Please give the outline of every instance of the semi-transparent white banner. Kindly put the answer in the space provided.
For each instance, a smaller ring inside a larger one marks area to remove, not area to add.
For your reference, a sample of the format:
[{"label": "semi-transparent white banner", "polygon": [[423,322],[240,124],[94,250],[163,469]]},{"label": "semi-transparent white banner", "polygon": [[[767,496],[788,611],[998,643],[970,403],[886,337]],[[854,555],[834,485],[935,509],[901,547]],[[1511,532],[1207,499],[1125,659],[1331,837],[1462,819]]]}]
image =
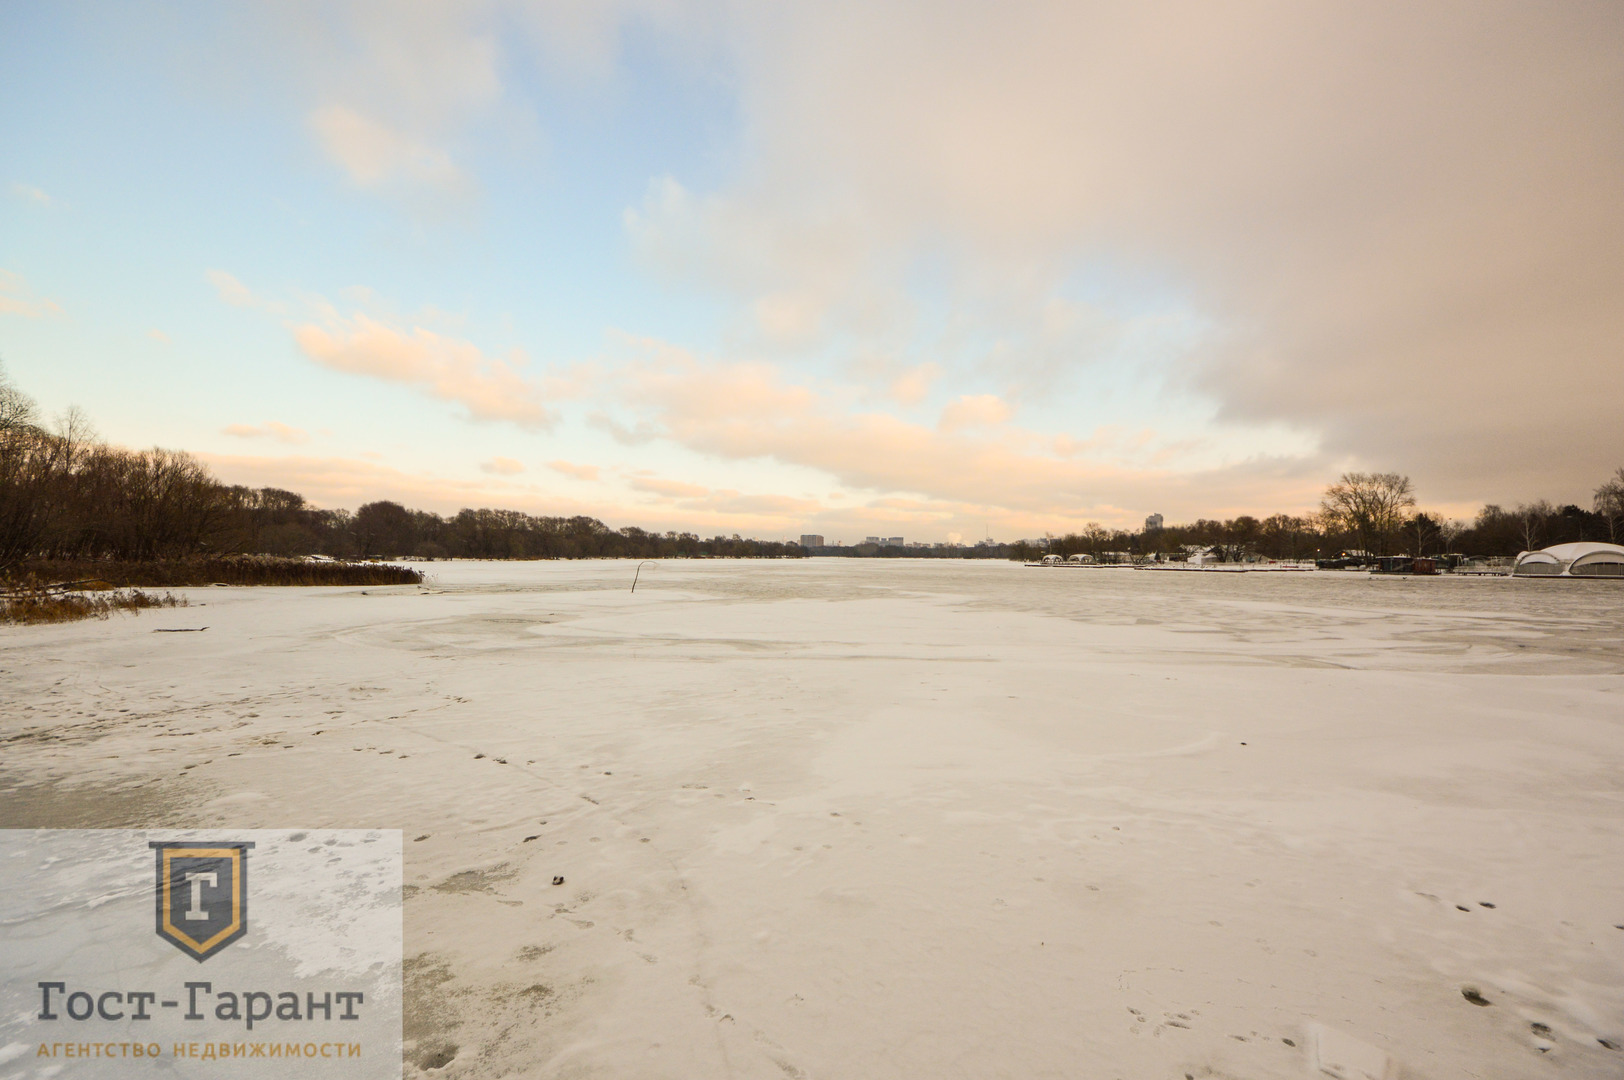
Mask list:
[{"label": "semi-transparent white banner", "polygon": [[401,1074],[402,845],[398,830],[0,830],[0,1077],[333,1077],[398,1080]]}]

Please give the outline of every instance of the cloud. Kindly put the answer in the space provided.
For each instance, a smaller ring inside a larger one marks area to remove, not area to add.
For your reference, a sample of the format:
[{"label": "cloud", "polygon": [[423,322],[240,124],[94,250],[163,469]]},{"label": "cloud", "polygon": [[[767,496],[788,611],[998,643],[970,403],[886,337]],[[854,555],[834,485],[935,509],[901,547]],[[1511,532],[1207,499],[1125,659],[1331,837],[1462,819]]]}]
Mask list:
[{"label": "cloud", "polygon": [[205,275],[208,281],[213,284],[222,300],[231,306],[244,307],[255,306],[256,302],[252,292],[233,275],[226,271],[217,269],[208,269]]},{"label": "cloud", "polygon": [[547,463],[548,468],[574,479],[591,482],[596,482],[599,478],[599,466],[579,464],[561,460],[555,460]]},{"label": "cloud", "polygon": [[[1311,434],[1334,459],[1407,470],[1454,494],[1571,492],[1617,465],[1624,375],[1615,344],[1624,337],[1624,201],[1616,196],[1624,177],[1624,15],[1611,6],[1509,6],[1492,18],[1466,18],[1452,5],[1359,7],[1265,3],[1238,8],[1063,3],[953,8],[905,0],[889,4],[825,3],[733,9],[729,31],[744,132],[740,168],[713,190],[691,190],[679,176],[657,180],[625,222],[644,264],[673,278],[731,293],[769,337],[818,340],[809,327],[866,327],[869,336],[907,333],[911,349],[957,343],[1006,376],[1025,365],[1028,387],[1101,359],[1155,373],[1171,398],[1210,403],[1218,425],[1285,425]],[[1075,305],[1077,288],[1155,317],[1182,315],[1204,331],[1170,355],[1146,349]],[[921,325],[897,295],[918,295],[922,277],[945,315]]]},{"label": "cloud", "polygon": [[1012,417],[1013,411],[1008,404],[994,394],[963,395],[948,404],[942,412],[938,426],[944,431],[955,431],[970,427],[995,426],[1006,422]]},{"label": "cloud", "polygon": [[240,438],[265,438],[291,444],[301,444],[309,441],[309,434],[304,430],[275,421],[268,421],[259,425],[233,424],[222,429],[223,433]]},{"label": "cloud", "polygon": [[[522,350],[512,349],[506,358],[486,356],[474,343],[419,325],[399,326],[393,316],[380,316],[357,310],[347,316],[325,300],[313,297],[306,307],[316,320],[290,324],[295,344],[308,359],[334,370],[415,386],[435,397],[462,404],[471,420],[506,421],[530,429],[549,429],[557,419],[541,402],[544,395],[556,398],[578,396],[595,378],[590,363],[532,380],[524,371],[528,362]],[[287,306],[258,296],[227,270],[209,269],[205,276],[228,305],[284,314]],[[386,306],[372,290],[360,286],[344,289],[340,294],[353,303],[376,307]],[[422,313],[425,320],[443,323],[459,321],[431,307]]]},{"label": "cloud", "polygon": [[[349,5],[286,16],[310,56],[309,132],[355,186],[442,191],[473,183],[470,137],[504,110],[526,110],[525,86],[582,56],[578,76],[605,81],[615,73],[625,29],[636,22],[640,49],[710,39],[687,56],[707,86],[725,85],[737,136],[701,175],[661,175],[625,211],[622,227],[641,265],[669,283],[722,295],[731,319],[722,360],[632,365],[587,420],[627,447],[664,438],[726,461],[772,460],[837,476],[882,497],[908,498],[864,511],[930,516],[986,507],[1033,516],[1050,508],[1132,516],[1312,505],[1315,486],[1347,465],[1412,473],[1431,498],[1580,499],[1622,456],[1616,402],[1624,399],[1624,20],[1615,5],[1508,5],[1490,18],[1451,5],[937,5],[920,0],[669,7],[657,3]],[[466,387],[501,381],[466,337],[420,339],[410,319],[305,318],[323,364],[406,382],[451,401]],[[529,397],[530,422],[557,395],[503,362]],[[945,405],[938,425],[893,416],[883,391],[902,406]],[[474,351],[472,380],[447,375],[458,345]],[[873,373],[872,387],[834,388],[829,371]],[[378,362],[375,353],[416,349],[429,360]],[[467,390],[472,416],[505,399]],[[1121,384],[1139,379],[1142,402],[1127,409]]]},{"label": "cloud", "polygon": [[691,5],[668,4],[663,0],[601,0],[589,3],[518,3],[507,14],[524,29],[551,74],[577,82],[601,83],[616,72],[623,33],[629,24],[638,20],[659,24],[668,34],[683,25],[703,21],[706,12]]},{"label": "cloud", "polygon": [[[949,408],[962,414],[966,423],[927,427],[882,411],[852,411],[844,393],[792,381],[778,366],[705,360],[660,342],[644,342],[648,359],[625,366],[617,375],[616,396],[652,437],[669,439],[689,449],[723,461],[770,461],[822,471],[850,489],[870,492],[891,502],[868,502],[890,515],[881,519],[939,524],[988,519],[1024,523],[1027,528],[1080,526],[1086,519],[1132,524],[1154,509],[1174,517],[1255,512],[1259,508],[1305,511],[1316,503],[1329,462],[1315,455],[1288,457],[1256,455],[1216,465],[1194,466],[1177,451],[1158,460],[1168,447],[1159,439],[1113,434],[1086,460],[1060,452],[1055,435],[1008,424],[1009,407],[991,394],[961,398]],[[686,485],[643,479],[641,489],[680,498]]]},{"label": "cloud", "polygon": [[806,341],[814,337],[820,327],[826,304],[822,297],[811,291],[780,292],[761,297],[753,306],[758,326],[768,338],[782,342]]},{"label": "cloud", "polygon": [[590,413],[587,419],[590,425],[606,432],[619,443],[626,446],[638,446],[647,444],[658,437],[658,431],[648,423],[640,421],[634,425],[629,426],[602,411]]},{"label": "cloud", "polygon": [[889,392],[894,399],[903,404],[910,405],[920,403],[928,394],[932,386],[942,374],[942,370],[937,364],[928,362],[912,368],[905,372],[891,383]]},{"label": "cloud", "polygon": [[482,472],[497,475],[516,475],[525,471],[525,466],[520,462],[514,459],[499,456],[480,463],[479,467]]},{"label": "cloud", "polygon": [[651,181],[640,206],[625,209],[622,221],[640,263],[661,276],[689,287],[707,287],[749,298],[749,328],[765,343],[777,347],[815,345],[836,331],[882,337],[895,331],[906,309],[903,291],[893,277],[904,269],[865,233],[866,224],[816,192],[798,192],[796,213],[783,213],[781,207],[717,195],[695,196],[673,177],[665,176]]},{"label": "cloud", "polygon": [[814,500],[774,494],[745,494],[732,490],[721,490],[710,493],[703,498],[683,502],[684,508],[701,508],[722,514],[738,515],[769,516],[791,520],[803,519],[822,510],[821,504]]},{"label": "cloud", "polygon": [[294,22],[292,29],[315,62],[310,72],[327,98],[390,115],[397,126],[426,130],[444,129],[472,118],[500,101],[502,93],[500,33],[510,12],[492,4],[378,4],[352,2],[319,6],[330,21],[319,24]]},{"label": "cloud", "polygon": [[[1615,343],[1624,338],[1624,201],[1617,198],[1624,168],[1624,18],[1615,5],[1509,5],[1484,18],[1454,4],[1307,5],[1265,1],[1240,7],[1033,1],[1019,9],[910,0],[721,5],[635,0],[550,4],[289,5],[271,18],[292,45],[312,135],[355,185],[374,191],[404,184],[438,192],[473,184],[461,146],[495,119],[532,110],[532,84],[586,86],[613,101],[649,68],[614,86],[628,42],[674,63],[662,75],[727,88],[739,127],[708,176],[655,175],[626,209],[622,225],[641,264],[668,281],[724,294],[731,302],[730,335],[761,355],[848,359],[865,349],[941,369],[953,395],[994,387],[1029,413],[1068,390],[1110,412],[1090,374],[1106,367],[1144,373],[1168,400],[1228,431],[1290,429],[1335,460],[1406,469],[1456,493],[1565,491],[1616,466],[1615,403],[1624,396]],[[1171,348],[1135,335],[1182,318],[1190,329]],[[917,405],[932,389],[904,376],[892,386],[896,400]],[[607,407],[603,423],[629,444],[643,434]]]},{"label": "cloud", "polygon": [[[529,62],[522,45],[504,55],[503,42],[528,42],[524,29],[558,31],[552,40],[567,50],[567,14],[552,19],[532,12],[529,3],[396,4],[348,3],[285,6],[268,17],[297,57],[298,73],[309,97],[308,126],[316,144],[356,188],[376,194],[405,197],[415,210],[434,214],[463,203],[476,188],[475,180],[456,160],[469,131],[494,122],[509,145],[517,129],[523,137],[528,108],[504,102],[504,73]],[[561,5],[582,10],[581,24],[597,3]]]},{"label": "cloud", "polygon": [[156,328],[151,328],[148,332],[148,337],[162,344],[168,344],[172,343],[172,339],[168,334],[161,330]]},{"label": "cloud", "polygon": [[11,189],[15,195],[44,206],[54,205],[55,201],[52,197],[40,188],[20,183],[12,183]]},{"label": "cloud", "polygon": [[0,268],[0,314],[10,314],[28,318],[41,318],[61,316],[65,313],[59,304],[52,300],[34,297],[30,288],[21,275]]},{"label": "cloud", "polygon": [[367,187],[426,165],[432,182],[447,159],[443,147],[470,128],[493,121],[500,125],[529,110],[521,95],[533,78],[566,89],[600,89],[619,69],[621,43],[627,29],[639,23],[663,35],[663,47],[675,37],[693,38],[692,25],[709,21],[706,11],[667,0],[572,0],[538,3],[527,0],[483,0],[477,3],[378,4],[362,0],[276,5],[247,24],[277,37],[278,50],[256,39],[256,52],[280,61],[274,75],[296,78],[313,106],[310,117],[315,137],[357,183]]},{"label": "cloud", "polygon": [[220,299],[230,306],[263,311],[268,313],[281,314],[286,312],[286,306],[281,302],[272,300],[255,293],[231,273],[216,267],[205,270],[205,278],[215,289]]},{"label": "cloud", "polygon": [[628,481],[626,485],[634,490],[674,498],[694,498],[709,495],[712,489],[698,485],[665,479],[637,477]]},{"label": "cloud", "polygon": [[418,387],[437,398],[461,404],[473,420],[510,422],[525,428],[547,429],[556,419],[541,403],[541,388],[524,377],[521,370],[527,363],[521,351],[515,349],[507,359],[488,357],[469,341],[444,336],[420,326],[402,329],[358,312],[346,318],[330,311],[324,326],[309,322],[294,328],[294,341],[308,358],[330,369]]},{"label": "cloud", "polygon": [[424,185],[448,193],[467,190],[468,180],[444,150],[404,135],[374,119],[343,105],[327,105],[314,110],[310,117],[310,124],[328,155],[343,168],[353,183],[362,188],[375,188],[399,180]]}]

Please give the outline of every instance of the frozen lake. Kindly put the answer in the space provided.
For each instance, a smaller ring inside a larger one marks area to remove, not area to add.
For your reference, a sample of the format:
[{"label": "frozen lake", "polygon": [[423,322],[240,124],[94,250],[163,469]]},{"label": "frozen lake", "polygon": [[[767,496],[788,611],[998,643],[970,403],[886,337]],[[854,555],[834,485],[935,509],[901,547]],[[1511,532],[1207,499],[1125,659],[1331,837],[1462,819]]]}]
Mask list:
[{"label": "frozen lake", "polygon": [[0,628],[0,825],[403,829],[406,837],[407,1075],[650,1078],[1295,1077],[1338,1063],[1346,1077],[1618,1077],[1624,1068],[1624,582],[1374,578],[1359,574],[1191,574],[1029,569],[1002,562],[810,560],[652,563],[631,595],[632,563],[431,563],[424,588],[183,590],[194,606],[78,625]]}]

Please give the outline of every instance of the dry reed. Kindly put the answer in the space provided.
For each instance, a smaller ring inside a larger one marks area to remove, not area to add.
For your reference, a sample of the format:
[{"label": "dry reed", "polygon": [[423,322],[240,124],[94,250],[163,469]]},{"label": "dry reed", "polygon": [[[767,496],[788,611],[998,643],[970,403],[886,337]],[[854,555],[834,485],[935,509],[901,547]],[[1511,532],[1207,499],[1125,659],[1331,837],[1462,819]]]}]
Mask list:
[{"label": "dry reed", "polygon": [[113,590],[101,592],[86,592],[65,590],[60,587],[36,587],[0,594],[0,623],[37,624],[58,623],[93,618],[106,620],[115,612],[137,613],[142,609],[184,607],[188,601],[169,594],[159,596],[139,590]]}]

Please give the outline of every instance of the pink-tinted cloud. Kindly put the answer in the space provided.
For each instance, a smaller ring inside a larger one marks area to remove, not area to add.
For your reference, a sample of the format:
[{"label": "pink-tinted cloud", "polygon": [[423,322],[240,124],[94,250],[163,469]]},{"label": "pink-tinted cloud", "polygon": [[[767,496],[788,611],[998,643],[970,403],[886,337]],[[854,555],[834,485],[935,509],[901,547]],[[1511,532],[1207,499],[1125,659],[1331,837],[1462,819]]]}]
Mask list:
[{"label": "pink-tinted cloud", "polygon": [[268,421],[260,425],[232,424],[222,429],[225,434],[240,438],[251,438],[268,439],[291,444],[301,444],[309,441],[308,431],[275,421]]},{"label": "pink-tinted cloud", "polygon": [[460,128],[489,114],[502,98],[502,59],[497,39],[513,13],[488,4],[375,5],[368,3],[322,4],[320,19],[311,19],[311,10],[285,6],[272,13],[267,25],[280,30],[295,56],[296,71],[312,103],[306,118],[315,143],[358,189],[391,196],[403,195],[429,217],[442,216],[446,205],[462,203],[474,188],[473,179],[452,157]]},{"label": "pink-tinted cloud", "polygon": [[359,187],[374,188],[396,181],[404,181],[437,189],[443,193],[456,193],[467,189],[469,181],[445,150],[404,134],[369,116],[343,105],[327,105],[314,110],[309,123],[327,154],[344,169],[351,181]]},{"label": "pink-tinted cloud", "polygon": [[507,476],[517,475],[526,471],[523,462],[510,458],[498,456],[480,463],[479,467],[481,471],[489,474]]},{"label": "pink-tinted cloud", "polygon": [[548,468],[574,479],[590,482],[596,482],[599,478],[599,467],[594,465],[579,464],[561,460],[555,460],[547,463]]},{"label": "pink-tinted cloud", "polygon": [[215,289],[220,299],[230,306],[258,310],[274,314],[283,313],[286,309],[282,303],[257,294],[231,273],[222,269],[212,268],[205,271],[205,278]]},{"label": "pink-tinted cloud", "polygon": [[299,348],[312,360],[334,370],[415,386],[435,397],[462,405],[473,420],[506,421],[523,427],[546,429],[554,422],[555,416],[542,404],[540,387],[523,377],[524,356],[516,351],[506,359],[488,357],[470,342],[442,335],[418,325],[405,330],[358,312],[346,318],[332,313],[325,324],[306,323],[295,328],[294,337]]},{"label": "pink-tinted cloud", "polygon": [[14,194],[26,200],[42,206],[52,206],[57,202],[48,193],[37,187],[20,183],[15,183],[10,186]]},{"label": "pink-tinted cloud", "polygon": [[934,427],[911,422],[884,412],[852,412],[842,396],[788,380],[769,365],[706,362],[675,348],[645,341],[651,358],[620,373],[619,395],[653,437],[662,437],[721,460],[766,460],[821,470],[850,488],[901,501],[866,503],[869,508],[908,513],[918,523],[994,519],[1027,528],[1070,528],[1090,519],[1128,525],[1152,511],[1188,516],[1256,512],[1262,508],[1306,511],[1317,501],[1327,463],[1319,459],[1257,457],[1214,469],[1152,464],[1160,448],[1153,437],[1112,435],[1110,456],[1100,459],[1057,453],[1056,437],[998,421],[1009,414],[1000,399],[971,399],[963,408],[983,424]]},{"label": "pink-tinted cloud", "polygon": [[690,498],[708,495],[711,489],[700,485],[653,477],[634,477],[627,482],[627,486],[637,491],[673,498]]},{"label": "pink-tinted cloud", "polygon": [[[1623,337],[1624,165],[1624,19],[1615,5],[1523,5],[1481,10],[1447,4],[1177,6],[1039,2],[1007,7],[788,2],[672,20],[714,24],[744,126],[736,171],[708,190],[686,177],[658,177],[624,220],[644,267],[727,295],[747,363],[667,360],[633,367],[588,421],[631,448],[670,439],[720,461],[769,460],[821,471],[879,496],[862,513],[1036,521],[1045,513],[1126,521],[1152,509],[1183,516],[1312,506],[1320,484],[1347,465],[1402,469],[1438,497],[1512,499],[1555,492],[1579,500],[1624,457],[1616,406],[1624,397]],[[515,9],[495,5],[346,9],[356,46],[315,101],[340,103],[315,130],[354,183],[375,189],[402,180],[433,188],[457,126],[501,98],[500,25],[546,25],[535,37],[556,61],[579,39],[593,72],[612,72],[623,7],[616,4]],[[1107,355],[1114,366],[1155,368],[1172,402],[1193,402],[1212,423],[1092,414],[1069,430],[1038,430],[1036,395]],[[794,370],[794,359],[835,339],[877,357],[874,384],[907,406],[961,396],[932,427],[891,414],[877,389],[847,396]],[[434,364],[375,363],[357,319],[316,321],[330,362],[461,401]],[[1199,328],[1165,355],[1134,347],[1133,334],[1073,293],[1123,291],[1123,306]],[[1221,468],[1200,452],[1226,432],[1297,431],[1306,450],[1231,457]],[[908,302],[922,267],[948,314],[935,322]],[[422,342],[398,320],[379,320],[395,339],[440,355],[451,338]],[[1023,428],[991,402],[1022,404]],[[544,383],[531,405],[557,400]]]},{"label": "pink-tinted cloud", "polygon": [[33,319],[63,315],[63,308],[54,301],[34,296],[29,286],[20,274],[0,269],[0,314],[9,314]]},{"label": "pink-tinted cloud", "polygon": [[1078,267],[1148,284],[1139,302],[1179,305],[1208,330],[1171,368],[1171,389],[1214,402],[1221,423],[1287,426],[1312,433],[1335,459],[1409,471],[1456,495],[1517,497],[1562,490],[1577,498],[1624,455],[1617,415],[1624,384],[1616,343],[1624,338],[1624,122],[1624,16],[1616,5],[1412,5],[1232,5],[1044,3],[953,7],[902,0],[882,5],[837,2],[736,9],[731,25],[750,167],[714,191],[688,191],[680,177],[659,182],[627,217],[628,232],[650,266],[736,294],[742,310],[787,312],[783,323],[894,327],[873,319],[874,297],[901,291],[926,258],[954,301],[953,326],[1017,340],[993,362],[1009,380],[1023,364],[1078,365],[1074,350],[1043,355],[1048,338],[1088,329],[1061,294]]},{"label": "pink-tinted cloud", "polygon": [[1010,406],[996,395],[981,394],[961,396],[948,404],[942,412],[938,426],[944,431],[954,431],[966,428],[994,426],[1004,423],[1014,415]]},{"label": "pink-tinted cloud", "polygon": [[226,271],[218,269],[208,269],[205,275],[209,282],[214,285],[221,299],[229,305],[241,307],[253,306],[255,300],[253,294],[244,284],[233,275]]},{"label": "pink-tinted cloud", "polygon": [[686,500],[680,504],[684,510],[707,510],[722,515],[767,516],[789,522],[806,520],[822,511],[822,504],[815,500],[775,494],[745,494],[729,489],[710,492],[702,497]]},{"label": "pink-tinted cloud", "polygon": [[906,371],[891,383],[889,394],[899,402],[906,405],[912,405],[923,401],[934,384],[942,375],[942,369],[936,363],[924,363]]}]

